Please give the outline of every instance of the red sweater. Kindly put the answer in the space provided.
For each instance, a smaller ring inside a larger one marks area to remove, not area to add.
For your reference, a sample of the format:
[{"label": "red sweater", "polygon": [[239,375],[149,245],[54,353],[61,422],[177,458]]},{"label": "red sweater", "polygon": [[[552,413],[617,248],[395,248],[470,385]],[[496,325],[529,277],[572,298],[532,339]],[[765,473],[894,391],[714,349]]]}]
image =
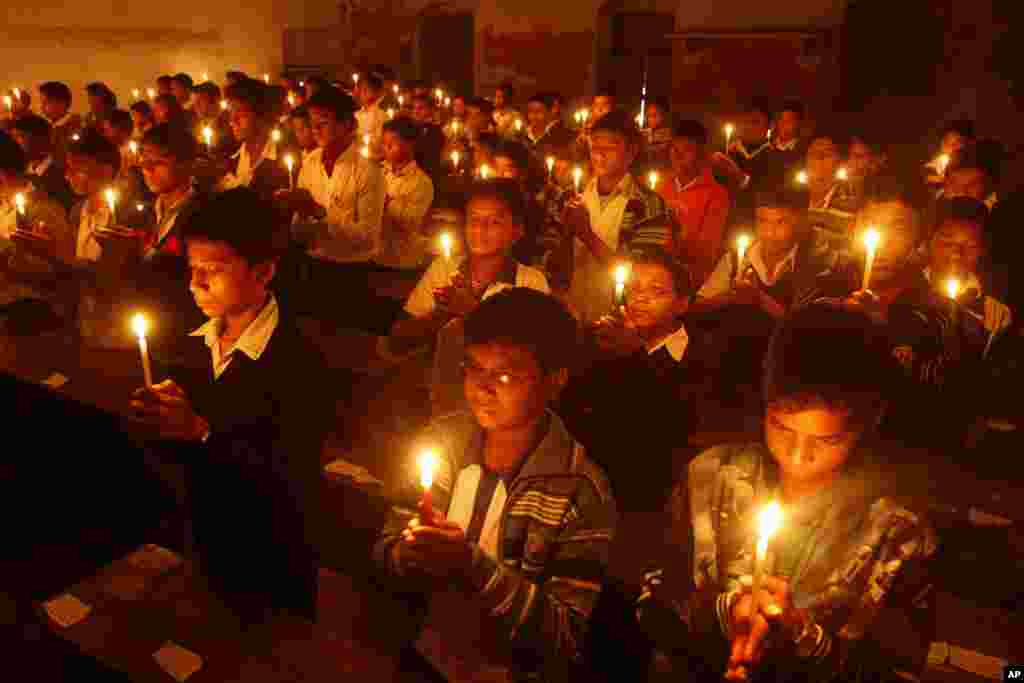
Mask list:
[{"label": "red sweater", "polygon": [[699,287],[711,273],[719,257],[730,207],[728,191],[715,180],[708,166],[690,183],[681,189],[675,178],[661,185],[659,191],[674,216],[678,231],[673,237],[672,249],[676,255],[687,263],[691,270],[694,286]]}]

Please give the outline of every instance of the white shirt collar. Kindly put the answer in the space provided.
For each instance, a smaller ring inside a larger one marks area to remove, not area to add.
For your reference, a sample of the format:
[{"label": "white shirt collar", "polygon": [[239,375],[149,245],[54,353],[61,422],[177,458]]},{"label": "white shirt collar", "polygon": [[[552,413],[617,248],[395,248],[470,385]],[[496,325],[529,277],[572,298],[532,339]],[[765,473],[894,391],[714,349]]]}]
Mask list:
[{"label": "white shirt collar", "polygon": [[684,326],[681,324],[677,330],[662,340],[656,345],[648,350],[649,355],[653,354],[664,347],[676,362],[680,362],[683,358],[689,342],[689,338]]},{"label": "white shirt collar", "polygon": [[798,245],[794,245],[784,258],[777,264],[773,272],[770,274],[762,256],[762,243],[759,241],[753,244],[747,253],[747,259],[750,265],[754,268],[762,282],[768,286],[772,286],[789,270],[794,269]]},{"label": "white shirt collar", "polygon": [[223,353],[220,344],[220,334],[223,323],[222,318],[213,318],[193,332],[189,336],[201,336],[212,353],[214,373],[217,379],[230,363],[232,354],[236,351],[241,351],[254,361],[259,359],[266,349],[279,321],[279,308],[275,297],[271,294],[269,299],[255,319],[250,324],[230,349]]},{"label": "white shirt collar", "polygon": [[69,123],[73,115],[72,111],[68,111],[65,115],[56,121],[52,122],[50,126],[54,128],[63,126]]},{"label": "white shirt collar", "polygon": [[795,149],[799,138],[794,138],[786,143],[775,143],[775,148],[780,151],[791,151]]}]

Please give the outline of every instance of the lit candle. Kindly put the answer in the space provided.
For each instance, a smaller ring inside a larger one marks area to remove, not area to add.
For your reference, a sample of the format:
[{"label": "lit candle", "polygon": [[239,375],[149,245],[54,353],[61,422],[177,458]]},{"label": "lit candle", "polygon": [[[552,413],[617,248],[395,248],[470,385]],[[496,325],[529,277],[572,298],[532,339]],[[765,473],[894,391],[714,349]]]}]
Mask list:
[{"label": "lit candle", "polygon": [[768,142],[771,142],[772,136],[772,129],[768,127],[767,131],[766,138]]},{"label": "lit candle", "polygon": [[839,181],[847,181],[849,176],[848,171],[845,167],[839,167],[836,172],[836,179]]},{"label": "lit candle", "polygon": [[574,119],[577,125],[581,125],[582,123],[582,112],[578,109],[574,114]]},{"label": "lit candle", "polygon": [[655,171],[650,171],[648,175],[648,180],[649,186],[652,191],[656,190],[659,180],[659,174]]},{"label": "lit candle", "polygon": [[369,147],[364,146],[361,150],[361,156],[366,159],[370,159],[370,152]]},{"label": "lit candle", "polygon": [[130,152],[133,157],[137,159],[138,153],[138,143],[134,140],[129,142],[129,146]]},{"label": "lit candle", "polygon": [[480,172],[480,178],[483,180],[487,180],[490,174],[490,167],[486,164],[481,165],[479,170]]},{"label": "lit candle", "polygon": [[23,223],[26,215],[26,207],[27,201],[26,196],[22,193],[17,193],[14,197],[14,201],[16,209],[16,229],[21,229]]},{"label": "lit candle", "polygon": [[439,238],[442,254],[446,260],[450,260],[452,256],[453,243],[453,239],[450,233],[446,232],[442,232]]},{"label": "lit candle", "polygon": [[758,516],[758,531],[755,549],[753,577],[753,596],[756,601],[765,570],[766,559],[769,542],[781,526],[783,517],[781,506],[776,502],[771,502],[762,509]]},{"label": "lit candle", "polygon": [[111,224],[117,225],[116,211],[117,193],[113,188],[108,188],[105,192],[106,201],[111,214]]},{"label": "lit candle", "polygon": [[78,142],[81,138],[80,134],[76,133],[74,133],[71,137],[72,141]]},{"label": "lit candle", "polygon": [[426,450],[418,457],[418,464],[420,472],[420,482],[423,489],[423,494],[419,506],[419,514],[421,525],[434,525],[434,512],[432,504],[432,487],[435,474],[439,464],[439,458],[434,450]]},{"label": "lit candle", "polygon": [[294,189],[294,179],[293,174],[294,162],[294,158],[290,153],[284,157],[284,161],[288,172],[289,180],[289,189],[292,190]]},{"label": "lit candle", "polygon": [[300,81],[299,83],[299,87],[302,88],[306,87],[305,86],[305,82],[304,81]]},{"label": "lit candle", "polygon": [[135,100],[139,100],[140,98],[140,90],[138,89],[133,89],[132,93]]},{"label": "lit candle", "polygon": [[20,103],[21,97],[21,92],[19,88],[14,86],[13,91],[16,100]]},{"label": "lit candle", "polygon": [[212,151],[212,147],[213,131],[211,127],[207,126],[202,130],[204,140],[208,151]]},{"label": "lit candle", "polygon": [[589,119],[590,113],[589,109],[583,109],[581,113],[582,120],[585,125]]},{"label": "lit candle", "polygon": [[736,240],[737,264],[737,270],[741,265],[746,253],[751,243],[751,236],[744,234],[740,234]]},{"label": "lit candle", "polygon": [[869,290],[870,281],[877,249],[881,239],[881,233],[873,227],[866,230],[863,237],[866,253],[865,262],[865,266],[862,283],[862,290]]},{"label": "lit candle", "polygon": [[458,150],[453,150],[451,153],[451,159],[453,166],[454,171],[457,173],[459,169],[460,159],[460,154]]},{"label": "lit candle", "polygon": [[393,108],[388,108],[387,110],[387,114],[389,119],[394,119],[394,117],[395,113]]},{"label": "lit candle", "polygon": [[444,95],[442,90],[440,88],[436,88],[438,89],[435,89],[435,97],[439,104],[440,104],[443,99]]},{"label": "lit candle", "polygon": [[228,103],[226,99],[222,99],[220,102],[220,106],[222,110],[222,111],[226,111],[228,108]]},{"label": "lit candle", "polygon": [[279,129],[276,128],[272,130],[271,135],[273,142],[278,143],[281,141],[281,133]]},{"label": "lit candle", "polygon": [[145,385],[148,389],[153,386],[152,374],[146,337],[148,326],[148,322],[143,314],[139,313],[132,317],[132,327],[138,339],[140,353],[144,376]]},{"label": "lit candle", "polygon": [[397,100],[400,108],[403,106],[404,102],[404,96],[399,95]]},{"label": "lit candle", "polygon": [[145,205],[142,203],[137,203],[136,206],[138,212],[141,213],[145,210]]},{"label": "lit candle", "polygon": [[265,83],[269,85],[270,81],[270,75],[267,73],[264,74],[264,79]]},{"label": "lit candle", "polygon": [[522,130],[523,124],[521,119],[516,119],[514,125],[517,132],[521,132]]},{"label": "lit candle", "polygon": [[951,160],[950,155],[946,154],[941,154],[938,159],[940,170],[939,174],[944,176]]},{"label": "lit candle", "polygon": [[204,72],[202,75],[202,81],[204,82],[209,81],[209,78],[208,73]]},{"label": "lit candle", "polygon": [[728,151],[731,142],[731,138],[734,131],[734,127],[732,123],[725,123],[724,130],[726,138],[726,151]]},{"label": "lit candle", "polygon": [[360,77],[358,73],[353,73],[352,76],[353,83],[357,85]]},{"label": "lit candle", "polygon": [[10,95],[4,95],[4,102],[9,112],[13,111],[13,101]]},{"label": "lit candle", "polygon": [[147,93],[148,97],[151,101],[155,99],[156,95],[156,91],[152,88],[148,88]]},{"label": "lit candle", "polygon": [[295,106],[295,98],[293,94],[289,93],[287,97],[287,100],[290,107],[294,108]]},{"label": "lit candle", "polygon": [[796,180],[798,184],[805,185],[808,183],[808,175],[806,171],[802,170],[797,173]]},{"label": "lit candle", "polygon": [[642,129],[643,127],[643,115],[638,113],[636,117],[635,116],[635,121],[638,127]]},{"label": "lit candle", "polygon": [[451,104],[451,98],[447,96],[444,99],[444,105],[446,108],[450,108]]},{"label": "lit candle", "polygon": [[582,169],[577,165],[573,170],[574,189],[577,194],[580,192],[580,186],[582,178],[583,173]]},{"label": "lit candle", "polygon": [[960,281],[956,278],[950,278],[946,283],[946,291],[950,299],[951,299],[955,302],[957,299],[961,290]]},{"label": "lit candle", "polygon": [[545,161],[548,172],[548,180],[550,181],[552,179],[554,164],[555,166],[555,158],[552,156],[547,156]]},{"label": "lit candle", "polygon": [[399,85],[395,84],[393,86],[393,93],[397,96],[399,93],[399,89],[400,91]]},{"label": "lit candle", "polygon": [[365,134],[363,137],[364,146],[368,146],[370,145],[371,137],[369,134]]},{"label": "lit candle", "polygon": [[453,120],[451,125],[452,129],[452,134],[457,137],[459,132],[459,121],[457,120]]},{"label": "lit candle", "polygon": [[625,289],[629,276],[630,267],[626,264],[619,264],[614,271],[615,293],[615,304],[618,308],[625,305]]}]

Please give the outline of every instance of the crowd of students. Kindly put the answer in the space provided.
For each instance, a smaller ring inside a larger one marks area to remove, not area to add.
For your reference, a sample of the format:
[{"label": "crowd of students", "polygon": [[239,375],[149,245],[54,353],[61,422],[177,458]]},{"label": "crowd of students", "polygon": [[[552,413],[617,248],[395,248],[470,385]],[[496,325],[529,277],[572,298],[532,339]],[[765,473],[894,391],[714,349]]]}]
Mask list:
[{"label": "crowd of students", "polygon": [[[862,680],[922,667],[934,618],[928,568],[937,539],[925,513],[902,499],[885,476],[885,442],[931,449],[935,458],[953,458],[1015,426],[1020,411],[1002,401],[1018,378],[1019,336],[1010,221],[999,195],[998,144],[976,138],[968,120],[949,125],[935,158],[900,174],[884,148],[866,135],[811,131],[800,103],[752,104],[732,120],[723,152],[700,120],[673,117],[668,101],[652,97],[639,119],[604,88],[573,116],[560,93],[533,93],[518,112],[513,88],[501,85],[491,101],[360,73],[351,84],[285,76],[276,84],[230,71],[224,88],[183,75],[162,76],[125,110],[104,83],[87,86],[88,114],[74,114],[72,91],[60,81],[38,85],[38,114],[29,91],[12,91],[0,134],[0,311],[7,333],[27,335],[72,328],[84,343],[117,344],[130,311],[147,310],[166,379],[136,392],[131,407],[154,435],[153,449],[187,466],[202,564],[247,611],[262,605],[314,611],[318,455],[335,413],[321,355],[296,325],[305,316],[378,335],[380,354],[395,363],[433,346],[429,424],[416,442],[440,455],[429,516],[417,505],[424,491],[410,475],[373,552],[384,584],[416,605],[418,654],[451,679],[500,674],[515,680],[566,680],[585,665],[590,618],[601,594],[619,513],[668,507],[677,558],[652,557],[635,610],[635,625],[657,653],[657,667],[702,680]],[[761,420],[763,440],[719,445],[696,456],[691,439],[723,415]],[[768,558],[755,561],[754,518],[768,501],[781,502],[787,518]],[[266,547],[259,571],[239,566],[240,548]],[[891,647],[886,630],[912,624],[914,646]],[[881,237],[870,258],[862,237],[869,229]]]}]

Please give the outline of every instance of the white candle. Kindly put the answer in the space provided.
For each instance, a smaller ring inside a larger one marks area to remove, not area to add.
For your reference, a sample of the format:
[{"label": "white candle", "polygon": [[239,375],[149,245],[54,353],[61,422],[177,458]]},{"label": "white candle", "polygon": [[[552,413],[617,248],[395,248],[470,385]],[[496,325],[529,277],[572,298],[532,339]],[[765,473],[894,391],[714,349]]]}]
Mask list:
[{"label": "white candle", "polygon": [[293,174],[294,162],[294,158],[290,153],[284,157],[284,161],[288,172],[289,180],[289,189],[292,190],[294,189],[294,179]]},{"label": "white candle", "polygon": [[446,260],[450,260],[452,256],[453,243],[453,239],[450,233],[446,232],[442,232],[439,238],[442,254]]},{"label": "white candle", "polygon": [[798,184],[805,185],[808,183],[808,175],[806,171],[802,170],[797,173],[796,180]]},{"label": "white candle", "polygon": [[394,117],[395,113],[393,108],[388,108],[387,110],[387,114],[389,119],[394,119]]},{"label": "white candle", "polygon": [[946,172],[951,159],[949,154],[941,154],[938,159],[940,169],[939,174],[943,176],[947,173]]},{"label": "white candle", "polygon": [[22,193],[17,193],[14,197],[14,201],[16,209],[16,215],[15,217],[16,229],[22,229],[22,224],[26,215],[26,207],[27,201],[26,196]]},{"label": "white candle", "polygon": [[116,212],[117,192],[112,188],[108,188],[105,192],[106,201],[111,214],[111,224],[116,225],[117,221]]},{"label": "white candle", "polygon": [[396,83],[394,86],[393,84],[393,93],[397,96],[399,93],[400,88],[399,87]]},{"label": "white candle", "polygon": [[648,180],[649,186],[652,191],[656,190],[659,180],[659,174],[655,171],[650,171],[648,175]]},{"label": "white candle", "polygon": [[444,105],[446,108],[450,108],[451,104],[451,98],[447,96],[444,99]]},{"label": "white candle", "polygon": [[352,79],[354,83],[354,84],[358,84],[359,80],[360,77],[358,73],[353,73],[352,75]]},{"label": "white candle", "polygon": [[5,94],[4,101],[6,106],[9,112],[13,111],[13,102],[11,96]]},{"label": "white candle", "polygon": [[629,266],[625,264],[621,264],[616,267],[614,272],[615,292],[615,302],[616,306],[623,306],[625,303],[624,297],[625,289],[629,276]]},{"label": "white candle", "polygon": [[731,142],[731,138],[734,131],[734,127],[732,123],[727,123],[724,127],[725,134],[726,138],[726,151],[728,152],[729,147]]},{"label": "white candle", "polygon": [[431,490],[434,477],[439,464],[439,458],[433,450],[425,450],[418,459],[418,464],[420,472],[420,483],[423,489],[423,496],[419,505],[419,515],[421,523],[425,525],[432,525],[434,521]]},{"label": "white candle", "polygon": [[399,107],[402,107],[404,103],[404,96],[400,96],[402,95],[398,96],[398,100]]},{"label": "white candle", "polygon": [[577,165],[573,170],[574,189],[577,194],[580,192],[581,181],[583,173],[582,169]]},{"label": "white candle", "polygon": [[749,248],[751,241],[751,236],[744,234],[738,236],[736,240],[737,262],[737,268],[741,267],[744,258],[747,250]]},{"label": "white candle", "polygon": [[134,140],[129,142],[129,147],[130,151],[133,156],[138,156],[138,143]]},{"label": "white candle", "polygon": [[264,74],[264,79],[265,83],[269,85],[270,81],[270,75],[267,73]]},{"label": "white candle", "polygon": [[521,119],[516,119],[514,125],[517,132],[521,132],[522,130],[523,124]]},{"label": "white candle", "polygon": [[295,98],[293,94],[289,93],[287,97],[288,102],[290,107],[294,108],[295,106]]},{"label": "white candle", "polygon": [[848,170],[844,167],[840,167],[836,172],[836,179],[839,181],[847,181],[849,177]]},{"label": "white candle", "polygon": [[638,113],[636,117],[635,116],[635,121],[638,127],[642,129],[643,127],[643,115]]},{"label": "white candle", "polygon": [[211,127],[207,126],[202,131],[206,147],[208,151],[212,151],[212,145],[213,131]]},{"label": "white candle", "polygon": [[753,580],[753,593],[755,600],[760,589],[765,568],[765,561],[769,542],[781,526],[783,518],[781,506],[776,502],[771,502],[761,511],[758,517],[758,531],[755,549]]},{"label": "white candle", "polygon": [[549,181],[551,180],[555,163],[555,158],[552,156],[548,156],[545,161],[548,172],[548,177]]},{"label": "white candle", "polygon": [[450,154],[453,166],[455,172],[458,172],[459,168],[460,160],[460,154],[458,150],[453,150]]},{"label": "white candle", "polygon": [[870,283],[876,252],[881,239],[881,235],[879,231],[873,227],[866,230],[863,237],[866,252],[865,263],[865,268],[863,276],[862,285],[862,290],[868,290]]},{"label": "white candle", "polygon": [[956,278],[950,278],[946,283],[946,291],[950,299],[954,301],[958,298],[961,288],[960,281]]},{"label": "white candle", "polygon": [[148,389],[153,386],[153,382],[147,343],[146,336],[148,327],[148,323],[144,315],[140,313],[134,316],[132,320],[132,326],[135,333],[138,338],[140,353],[144,376],[145,385]]}]

